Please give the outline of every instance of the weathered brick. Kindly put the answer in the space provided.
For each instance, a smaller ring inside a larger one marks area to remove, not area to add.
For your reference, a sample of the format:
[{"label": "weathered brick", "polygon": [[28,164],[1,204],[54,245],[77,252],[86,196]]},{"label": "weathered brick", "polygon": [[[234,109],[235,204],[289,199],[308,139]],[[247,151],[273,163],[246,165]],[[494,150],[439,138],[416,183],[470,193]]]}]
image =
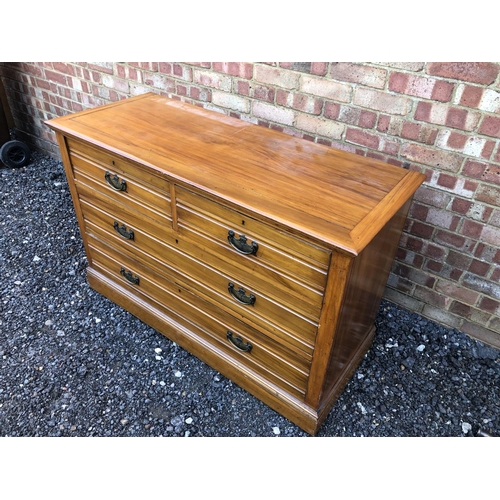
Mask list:
[{"label": "weathered brick", "polygon": [[345,62],[341,62],[337,63],[332,63],[330,73],[331,78],[338,80],[364,85],[380,89],[384,88],[387,75],[387,70],[370,66],[366,66],[358,64]]},{"label": "weathered brick", "polygon": [[415,113],[415,119],[421,121],[456,128],[461,130],[470,131],[474,130],[478,123],[481,117],[480,113],[464,109],[451,107],[446,104],[438,103],[433,103],[421,101],[417,105]]},{"label": "weathered brick", "polygon": [[128,93],[130,89],[129,86],[129,81],[109,75],[103,75],[102,84],[107,87],[118,91],[119,92]]},{"label": "weathered brick", "polygon": [[481,277],[475,275],[471,273],[466,273],[464,276],[462,281],[465,286],[471,289],[479,292],[493,298],[500,299],[500,285],[491,282]]},{"label": "weathered brick", "polygon": [[418,236],[424,238],[431,238],[432,235],[434,230],[434,227],[428,224],[424,224],[420,222],[416,221],[414,221],[411,225],[411,227],[409,231],[412,235]]},{"label": "weathered brick", "polygon": [[413,202],[410,209],[410,215],[411,217],[419,220],[425,222],[427,219],[427,215],[429,211],[429,207],[420,204],[415,202]]},{"label": "weathered brick", "polygon": [[500,228],[496,228],[491,226],[484,226],[483,230],[481,234],[481,239],[487,243],[488,243],[496,247],[500,247]]},{"label": "weathered brick", "polygon": [[407,114],[410,108],[411,102],[409,98],[394,95],[369,89],[359,87],[355,90],[354,99],[354,104],[373,110],[381,111],[390,114],[403,115]]},{"label": "weathered brick", "polygon": [[162,90],[166,92],[175,92],[176,88],[175,82],[173,79],[158,73],[144,73],[144,81],[145,85],[148,85],[155,88]]},{"label": "weathered brick", "polygon": [[486,203],[497,206],[500,206],[500,189],[486,184],[481,184],[478,188],[476,192],[475,199],[478,201]]},{"label": "weathered brick", "polygon": [[494,346],[500,348],[500,338],[499,331],[495,332],[487,328],[481,326],[472,322],[465,320],[460,328],[463,332],[483,342]]},{"label": "weathered brick", "polygon": [[351,95],[351,87],[348,85],[327,80],[323,78],[307,77],[303,76],[300,85],[300,90],[302,92],[329,99],[342,102],[349,102]]},{"label": "weathered brick", "polygon": [[461,166],[462,160],[462,156],[454,153],[433,149],[425,146],[409,143],[405,143],[401,149],[401,155],[406,159],[445,170],[454,172],[458,172]]},{"label": "weathered brick", "polygon": [[316,115],[321,113],[323,106],[323,101],[320,99],[302,94],[282,90],[278,89],[276,93],[276,104],[283,106],[290,107],[297,110]]},{"label": "weathered brick", "polygon": [[254,116],[267,120],[280,123],[286,125],[292,125],[295,118],[295,112],[289,109],[277,107],[269,104],[257,101],[254,101],[252,105],[252,112]]},{"label": "weathered brick", "polygon": [[252,97],[268,102],[274,102],[276,91],[273,87],[269,87],[260,85],[257,85],[252,88]]},{"label": "weathered brick", "polygon": [[324,116],[329,119],[336,120],[338,119],[340,115],[341,105],[337,103],[329,102],[325,102],[324,112]]},{"label": "weathered brick", "polygon": [[436,291],[440,292],[446,296],[457,299],[470,305],[475,305],[475,304],[480,296],[478,292],[466,289],[462,287],[455,283],[441,279],[439,279],[435,286]]},{"label": "weathered brick", "polygon": [[480,84],[488,85],[494,82],[500,71],[500,67],[497,63],[483,62],[433,62],[426,65],[426,72],[430,75],[437,76]]},{"label": "weathered brick", "polygon": [[500,113],[500,92],[495,91],[491,89],[485,89],[481,97],[481,99],[478,105],[478,108],[486,112],[495,113]]},{"label": "weathered brick", "polygon": [[197,70],[193,70],[193,82],[201,85],[224,91],[230,92],[232,88],[232,80],[230,76],[228,76],[207,71]]},{"label": "weathered brick", "polygon": [[389,90],[396,92],[418,97],[444,102],[449,101],[453,91],[454,87],[452,83],[421,76],[414,75],[406,73],[392,72],[389,79]]},{"label": "weathered brick", "polygon": [[96,72],[101,72],[111,74],[113,73],[113,62],[89,62],[88,65],[89,68],[98,71]]},{"label": "weathered brick", "polygon": [[245,62],[212,62],[212,68],[213,70],[242,78],[249,79],[253,78],[253,64]]},{"label": "weathered brick", "polygon": [[311,133],[315,135],[323,136],[334,139],[340,139],[344,130],[344,125],[331,120],[327,120],[320,118],[300,113],[297,115],[296,126],[297,128]]},{"label": "weathered brick", "polygon": [[443,309],[434,306],[430,304],[425,304],[422,310],[421,314],[426,317],[432,320],[453,328],[459,328],[462,323],[463,319]]},{"label": "weathered brick", "polygon": [[300,76],[298,73],[284,69],[275,68],[265,65],[257,64],[254,69],[254,78],[255,80],[265,84],[274,85],[286,89],[297,89],[299,86]]},{"label": "weathered brick", "polygon": [[217,106],[230,109],[244,113],[250,113],[250,100],[246,98],[229,93],[222,92],[214,90],[212,94],[212,103]]}]

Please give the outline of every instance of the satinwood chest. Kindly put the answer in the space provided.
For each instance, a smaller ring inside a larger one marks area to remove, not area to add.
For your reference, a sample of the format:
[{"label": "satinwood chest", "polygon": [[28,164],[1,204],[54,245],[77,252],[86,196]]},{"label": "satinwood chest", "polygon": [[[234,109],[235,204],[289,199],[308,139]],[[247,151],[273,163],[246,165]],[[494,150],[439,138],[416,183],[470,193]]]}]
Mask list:
[{"label": "satinwood chest", "polygon": [[57,137],[88,260],[89,285],[208,364],[308,432],[314,435],[372,342],[376,315],[413,195],[424,178],[422,174],[307,141],[159,95],[148,94],[47,121]]}]

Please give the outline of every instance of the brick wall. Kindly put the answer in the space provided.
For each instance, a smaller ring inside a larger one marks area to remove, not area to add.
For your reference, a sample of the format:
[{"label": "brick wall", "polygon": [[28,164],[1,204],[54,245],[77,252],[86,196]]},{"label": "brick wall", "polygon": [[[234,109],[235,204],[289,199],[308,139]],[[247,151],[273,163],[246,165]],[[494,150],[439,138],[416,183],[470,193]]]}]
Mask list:
[{"label": "brick wall", "polygon": [[500,348],[500,63],[422,63],[328,63],[324,62],[206,63],[199,62],[55,63],[0,63],[0,71],[14,116],[18,137],[40,151],[53,156],[58,155],[53,133],[43,125],[43,120],[150,91],[180,99],[248,121],[326,145],[383,160],[395,165],[424,172],[428,179],[416,194],[386,290],[386,299]]}]

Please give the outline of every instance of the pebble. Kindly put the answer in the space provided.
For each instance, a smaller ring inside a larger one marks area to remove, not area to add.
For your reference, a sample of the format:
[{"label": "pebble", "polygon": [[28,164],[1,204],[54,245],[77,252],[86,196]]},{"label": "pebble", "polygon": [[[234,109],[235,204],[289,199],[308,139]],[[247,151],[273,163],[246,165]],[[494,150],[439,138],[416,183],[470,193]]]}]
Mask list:
[{"label": "pebble", "polygon": [[174,374],[174,376],[178,378],[182,377],[182,373],[180,371],[176,371]]},{"label": "pebble", "polygon": [[273,427],[272,429],[274,434],[277,435],[281,434],[280,433],[280,428],[278,427]]},{"label": "pebble", "polygon": [[464,434],[467,434],[472,428],[471,424],[467,423],[468,422],[463,422],[461,427]]}]

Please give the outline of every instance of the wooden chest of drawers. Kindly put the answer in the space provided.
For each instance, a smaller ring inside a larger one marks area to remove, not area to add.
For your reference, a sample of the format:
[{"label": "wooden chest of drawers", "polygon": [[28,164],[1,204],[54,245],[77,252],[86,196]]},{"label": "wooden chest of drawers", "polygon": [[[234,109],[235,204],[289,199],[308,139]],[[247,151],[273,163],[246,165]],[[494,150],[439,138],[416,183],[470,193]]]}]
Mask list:
[{"label": "wooden chest of drawers", "polygon": [[311,434],[315,434],[371,343],[377,311],[413,194],[425,176],[374,160],[329,148],[154,94],[147,94],[46,122],[56,133],[89,263],[88,279],[91,286],[213,367]]}]

